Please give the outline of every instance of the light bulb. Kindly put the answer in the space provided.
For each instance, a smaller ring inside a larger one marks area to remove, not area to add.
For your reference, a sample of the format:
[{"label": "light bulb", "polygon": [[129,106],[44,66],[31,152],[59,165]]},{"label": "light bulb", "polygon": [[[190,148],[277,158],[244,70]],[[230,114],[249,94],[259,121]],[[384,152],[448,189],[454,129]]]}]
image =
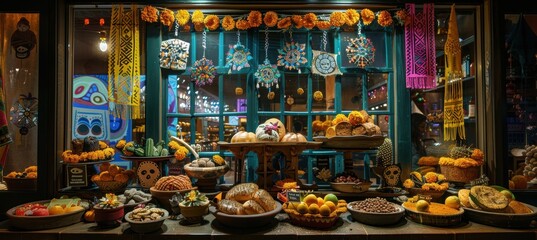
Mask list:
[{"label": "light bulb", "polygon": [[105,52],[107,51],[108,46],[106,40],[102,39],[101,40],[99,44],[99,47],[100,51]]}]

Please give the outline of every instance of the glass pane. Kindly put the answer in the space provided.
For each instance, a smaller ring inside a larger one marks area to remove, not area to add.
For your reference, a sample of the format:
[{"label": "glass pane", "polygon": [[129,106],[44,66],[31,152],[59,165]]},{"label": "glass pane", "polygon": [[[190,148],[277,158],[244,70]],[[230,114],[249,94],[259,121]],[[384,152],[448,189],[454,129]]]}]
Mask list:
[{"label": "glass pane", "polygon": [[284,99],[285,103],[285,111],[296,111],[307,112],[307,98],[308,94],[307,91],[307,87],[308,75],[300,74],[286,74],[285,77],[286,84],[285,85],[285,95]]},{"label": "glass pane", "polygon": [[[537,98],[535,93],[537,88],[537,56],[532,48],[533,43],[519,40],[524,39],[537,39],[537,14],[513,14],[511,15],[505,15],[505,43],[507,55],[507,65],[504,70],[506,77],[504,81],[507,100],[505,101],[506,117],[506,132],[507,140],[509,155],[509,161],[506,165],[512,173],[510,177],[514,175],[524,175],[529,182],[526,186],[531,189],[535,188],[537,169],[537,163],[534,156],[530,155],[537,144],[537,117],[535,109],[537,105]],[[525,149],[526,154],[515,154]],[[520,184],[515,183],[516,189],[520,189]],[[528,54],[519,54],[522,51]]]},{"label": "glass pane", "polygon": [[219,140],[219,125],[218,118],[212,117],[198,117],[195,122],[196,123],[195,130],[196,139],[195,141],[196,147],[202,151],[217,151],[217,144],[216,144]]},{"label": "glass pane", "polygon": [[[205,57],[210,60],[212,60],[213,64],[218,67],[219,51],[219,33],[217,32],[207,32],[206,37],[206,44]],[[196,32],[196,41],[195,45],[196,49],[196,60],[202,59],[203,55],[203,36],[202,32]]]},{"label": "glass pane", "polygon": [[246,83],[247,75],[243,74],[233,74],[231,75],[224,75],[224,85],[227,87],[224,87],[224,94],[223,98],[221,98],[227,106],[227,110],[224,109],[224,112],[241,112],[245,113],[247,108],[246,97]]},{"label": "glass pane", "polygon": [[280,96],[282,89],[282,88],[271,87],[271,88],[260,87],[258,91],[259,93],[258,97],[259,107],[259,111],[280,111],[281,104],[280,103]]},{"label": "glass pane", "polygon": [[191,134],[191,127],[190,118],[169,118],[169,120],[172,119],[177,122],[175,136],[176,136],[182,139],[186,142],[190,142]]},{"label": "glass pane", "polygon": [[[39,62],[39,33],[40,29],[39,14],[35,13],[0,13],[0,21],[3,26],[0,30],[0,37],[3,41],[0,46],[0,67],[1,94],[0,99],[5,106],[5,110],[0,113],[0,132],[0,152],[1,156],[0,165],[0,180],[4,175],[8,190],[22,190],[12,179],[18,176],[26,178],[37,178],[37,167],[44,167],[37,164],[37,156],[38,146],[37,142],[38,132],[38,104],[39,94],[38,90]],[[5,190],[6,185],[2,182],[0,189]],[[24,173],[34,168],[33,173]]]},{"label": "glass pane", "polygon": [[341,97],[342,105],[342,109],[350,111],[355,110],[361,110],[363,105],[362,86],[363,86],[362,75],[346,74],[341,78],[342,90],[342,99]]},{"label": "glass pane", "polygon": [[[368,31],[362,33],[364,33],[367,39],[369,39],[375,50],[372,55],[373,59],[372,63],[366,65],[366,68],[370,67],[379,68],[387,67],[386,56],[386,44],[392,44],[390,43],[386,43],[386,32],[366,32]],[[357,32],[342,32],[341,35],[342,57],[342,67],[348,67],[355,68],[358,66],[354,63],[350,63],[348,55],[344,51],[349,45],[351,39],[357,38]]]},{"label": "glass pane", "polygon": [[367,76],[367,107],[368,110],[388,110],[388,89],[387,82],[389,74],[387,73],[369,73],[365,76]]},{"label": "glass pane", "polygon": [[323,37],[323,32],[312,32],[311,35],[311,39],[312,44],[311,49],[314,50],[324,51],[326,52],[333,53],[333,31],[327,31],[326,34],[326,44]]},{"label": "glass pane", "polygon": [[[327,93],[327,89],[334,89],[333,81],[325,81],[325,78],[317,75],[312,75],[312,93],[313,97],[312,102],[312,111],[322,111],[333,110],[333,102],[334,98],[333,94],[329,97]],[[332,78],[326,78],[329,79],[334,79]],[[332,90],[331,93],[334,93]]]},{"label": "glass pane", "polygon": [[212,84],[200,86],[196,86],[194,94],[195,100],[195,113],[219,113],[219,107],[218,103],[219,101],[218,82],[218,78],[215,78],[215,80]]},{"label": "glass pane", "polygon": [[286,129],[291,132],[298,133],[299,133],[307,137],[307,133],[308,125],[307,116],[286,116]]},{"label": "glass pane", "polygon": [[[168,75],[168,113],[182,113],[186,114],[190,113],[190,76],[186,76]],[[171,100],[174,98],[175,102]]]},{"label": "glass pane", "polygon": [[[268,59],[272,64],[276,65],[278,54],[278,49],[280,49],[283,45],[282,34],[279,32],[270,32],[270,30],[269,29],[268,40]],[[259,53],[255,54],[256,53],[252,53],[255,57],[257,56],[259,63],[263,63],[266,57],[265,52],[265,32],[266,31],[263,30],[259,31],[259,43],[258,41],[259,49]]]}]

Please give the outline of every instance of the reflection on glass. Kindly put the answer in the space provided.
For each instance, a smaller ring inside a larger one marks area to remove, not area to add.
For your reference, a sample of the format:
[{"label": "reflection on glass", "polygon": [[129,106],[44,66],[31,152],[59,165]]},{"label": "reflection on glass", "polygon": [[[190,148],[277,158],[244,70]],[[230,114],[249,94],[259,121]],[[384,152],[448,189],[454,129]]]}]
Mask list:
[{"label": "reflection on glass", "polygon": [[362,88],[362,75],[351,74],[347,74],[342,77],[342,99],[341,97],[342,105],[342,109],[350,111],[355,110],[361,110],[363,105]]},{"label": "reflection on glass", "polygon": [[247,106],[246,98],[247,98],[246,88],[246,84],[247,74],[234,74],[232,75],[224,75],[224,85],[227,86],[223,88],[224,94],[223,98],[219,99],[224,101],[225,105],[228,106],[223,112],[246,112]]},{"label": "reflection on glass", "polygon": [[308,76],[303,74],[286,74],[285,77],[286,84],[285,85],[285,91],[284,102],[285,100],[286,111],[300,111],[304,112],[307,111],[307,97],[308,95],[307,90],[307,86]]},{"label": "reflection on glass", "polygon": [[259,111],[280,111],[281,104],[280,103],[280,94],[282,90],[282,88],[278,88],[272,87],[270,88],[260,87],[258,91],[258,95]]},{"label": "reflection on glass", "polygon": [[388,106],[388,88],[387,83],[389,75],[388,73],[367,73],[367,96],[368,110],[387,110]]},{"label": "reflection on glass", "polygon": [[[333,78],[328,77],[326,82],[324,77],[316,76],[318,75],[312,75],[312,92],[313,96],[312,103],[312,111],[322,111],[333,110],[334,97]],[[327,91],[331,90],[329,95]]]}]

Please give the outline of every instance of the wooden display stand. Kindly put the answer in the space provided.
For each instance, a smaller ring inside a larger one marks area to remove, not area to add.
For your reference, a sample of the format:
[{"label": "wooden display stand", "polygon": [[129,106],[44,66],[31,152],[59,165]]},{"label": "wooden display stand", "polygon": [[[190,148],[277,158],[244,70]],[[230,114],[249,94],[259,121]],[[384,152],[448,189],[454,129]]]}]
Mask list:
[{"label": "wooden display stand", "polygon": [[[234,178],[235,184],[240,183],[242,179],[243,166],[246,155],[250,152],[256,153],[259,160],[259,165],[256,172],[258,175],[257,183],[261,189],[269,189],[273,186],[272,177],[278,173],[278,171],[283,171],[283,174],[298,181],[298,162],[299,156],[304,150],[313,149],[318,149],[322,143],[318,142],[265,142],[243,143],[235,143],[219,142],[220,149],[231,151],[234,155],[236,160],[235,169],[235,174]],[[273,165],[273,155],[280,152],[286,157],[282,169],[275,169]]]}]

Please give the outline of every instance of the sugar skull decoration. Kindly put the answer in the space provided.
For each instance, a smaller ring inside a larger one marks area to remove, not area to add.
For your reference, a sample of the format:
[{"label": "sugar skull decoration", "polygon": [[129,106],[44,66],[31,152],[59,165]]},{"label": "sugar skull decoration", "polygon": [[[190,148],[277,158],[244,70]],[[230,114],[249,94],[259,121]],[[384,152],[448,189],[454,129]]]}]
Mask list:
[{"label": "sugar skull decoration", "polygon": [[11,45],[14,49],[16,58],[25,59],[29,57],[31,50],[33,50],[37,43],[37,39],[35,33],[30,30],[30,24],[28,20],[23,16],[17,23],[17,30],[12,34],[11,39]]},{"label": "sugar skull decoration", "polygon": [[384,186],[391,187],[396,187],[400,185],[400,180],[401,170],[400,166],[396,165],[389,165],[384,168],[383,175],[384,180],[383,182],[385,183]]},{"label": "sugar skull decoration", "polygon": [[28,95],[21,94],[19,98],[13,105],[10,110],[10,120],[12,124],[19,128],[19,133],[22,135],[26,135],[30,128],[37,126],[38,116],[38,99],[34,97],[29,92]]},{"label": "sugar skull decoration", "polygon": [[278,124],[277,121],[276,123],[266,123],[258,125],[258,126],[255,133],[258,141],[262,141],[277,142],[279,141]]},{"label": "sugar skull decoration", "polygon": [[174,70],[185,70],[187,65],[187,61],[189,57],[189,51],[190,43],[183,41],[179,39],[169,39],[161,43],[160,54],[160,67],[162,68]]},{"label": "sugar skull decoration", "polygon": [[277,66],[282,66],[288,70],[298,70],[299,73],[301,73],[299,67],[307,63],[307,60],[305,56],[305,44],[301,44],[293,41],[285,43],[283,49],[278,49],[278,53],[279,53],[277,61]]},{"label": "sugar skull decoration", "polygon": [[149,188],[153,186],[157,181],[161,175],[161,172],[158,166],[155,162],[149,161],[142,161],[144,162],[140,162],[139,167],[138,165],[137,175],[140,185],[145,188]]}]

